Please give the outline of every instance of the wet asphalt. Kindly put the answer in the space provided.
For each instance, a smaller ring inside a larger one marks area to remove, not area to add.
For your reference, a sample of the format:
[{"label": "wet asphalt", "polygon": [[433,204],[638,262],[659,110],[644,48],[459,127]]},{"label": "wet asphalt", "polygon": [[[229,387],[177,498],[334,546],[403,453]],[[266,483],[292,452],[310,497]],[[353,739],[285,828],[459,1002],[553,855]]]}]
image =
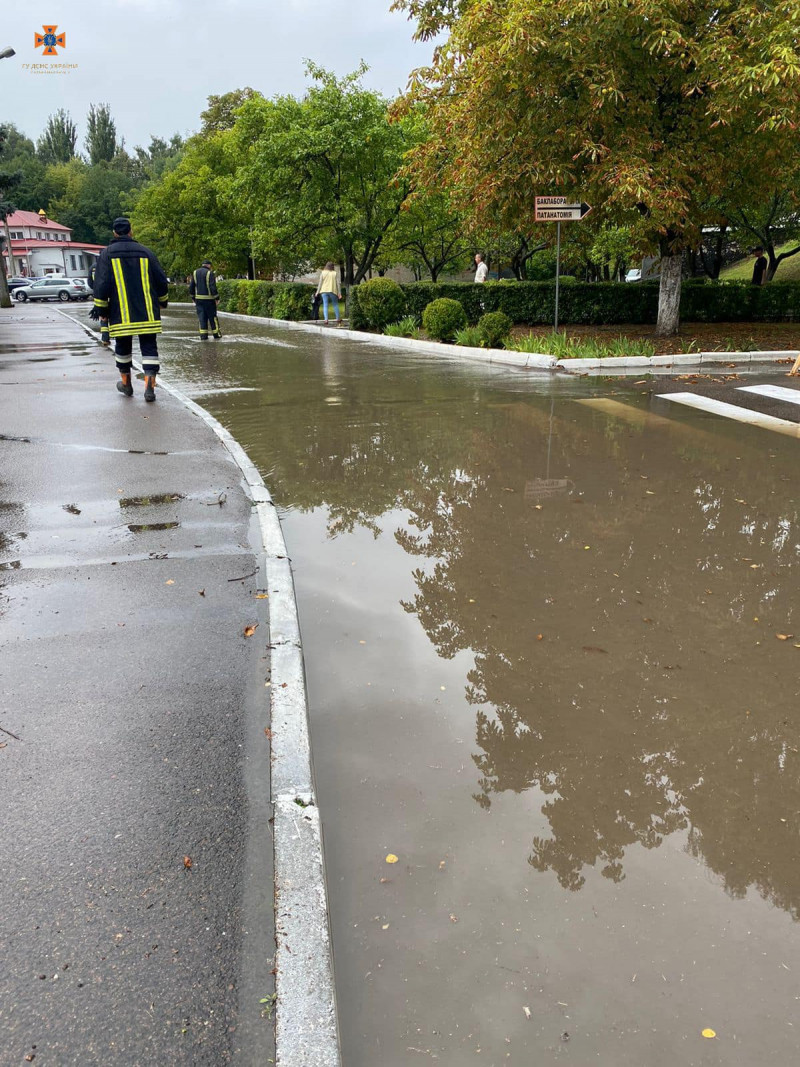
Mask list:
[{"label": "wet asphalt", "polygon": [[[3,874],[0,884],[0,1063],[50,1065],[267,1063],[272,1055],[272,1026],[259,1001],[272,992],[272,894],[267,727],[268,622],[257,592],[258,540],[238,469],[207,426],[161,390],[155,404],[144,405],[140,380],[133,400],[118,395],[112,357],[51,307],[18,307],[0,317],[0,794],[2,801]],[[243,630],[260,623],[249,640]]]}]

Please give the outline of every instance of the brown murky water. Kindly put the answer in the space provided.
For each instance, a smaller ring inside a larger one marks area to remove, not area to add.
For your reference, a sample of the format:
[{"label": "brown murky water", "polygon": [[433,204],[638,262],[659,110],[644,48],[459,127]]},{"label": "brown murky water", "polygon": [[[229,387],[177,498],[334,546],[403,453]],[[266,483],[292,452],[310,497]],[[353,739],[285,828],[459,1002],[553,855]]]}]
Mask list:
[{"label": "brown murky water", "polygon": [[345,1065],[598,1064],[632,1067],[789,1065],[798,1061],[800,988],[798,820],[800,816],[799,442],[653,400],[649,387],[557,380],[398,355],[361,345],[228,321],[222,344],[199,346],[187,313],[174,317],[166,345],[171,373],[233,431],[263,472],[280,507],[297,585],[307,664],[315,759],[325,832]]}]

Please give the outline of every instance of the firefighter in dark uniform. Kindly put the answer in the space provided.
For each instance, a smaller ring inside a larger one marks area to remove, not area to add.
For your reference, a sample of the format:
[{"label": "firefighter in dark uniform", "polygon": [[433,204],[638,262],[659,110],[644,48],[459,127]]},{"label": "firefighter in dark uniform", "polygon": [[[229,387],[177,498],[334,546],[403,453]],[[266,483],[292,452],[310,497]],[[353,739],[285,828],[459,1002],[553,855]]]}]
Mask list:
[{"label": "firefighter in dark uniform", "polygon": [[199,321],[199,332],[201,340],[207,340],[210,330],[214,338],[220,338],[221,334],[217,312],[218,293],[215,277],[210,260],[204,260],[200,268],[196,269],[193,273],[190,281],[189,290],[190,297],[195,305]]},{"label": "firefighter in dark uniform", "polygon": [[[97,258],[95,258],[89,267],[87,275],[87,283],[90,289],[94,289],[95,278],[97,263]],[[110,347],[110,340],[108,324],[107,320],[101,324],[101,342],[104,347]]]},{"label": "firefighter in dark uniform", "polygon": [[144,400],[155,401],[156,376],[160,369],[156,335],[162,331],[160,311],[168,306],[168,280],[158,260],[152,251],[132,239],[130,221],[126,218],[116,218],[113,224],[114,237],[98,258],[95,275],[93,316],[108,324],[110,336],[114,341],[116,364],[122,378],[117,384],[118,391],[129,397],[133,395],[131,372],[133,337],[138,336],[145,381]]}]

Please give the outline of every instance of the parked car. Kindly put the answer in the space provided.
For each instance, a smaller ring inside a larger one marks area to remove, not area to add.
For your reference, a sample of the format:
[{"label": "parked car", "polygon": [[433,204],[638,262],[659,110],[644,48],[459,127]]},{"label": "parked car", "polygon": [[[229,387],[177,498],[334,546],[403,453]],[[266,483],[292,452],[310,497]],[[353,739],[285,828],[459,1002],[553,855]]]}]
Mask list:
[{"label": "parked car", "polygon": [[86,299],[92,292],[83,278],[68,278],[61,276],[50,276],[15,289],[14,298],[19,302],[57,299],[64,302],[74,300]]},{"label": "parked car", "polygon": [[8,277],[7,282],[8,288],[10,292],[18,288],[32,284],[32,283],[38,279],[32,277],[18,276]]},{"label": "parked car", "polygon": [[625,282],[636,282],[641,281],[641,277],[642,273],[640,268],[632,268],[627,271],[625,277]]}]

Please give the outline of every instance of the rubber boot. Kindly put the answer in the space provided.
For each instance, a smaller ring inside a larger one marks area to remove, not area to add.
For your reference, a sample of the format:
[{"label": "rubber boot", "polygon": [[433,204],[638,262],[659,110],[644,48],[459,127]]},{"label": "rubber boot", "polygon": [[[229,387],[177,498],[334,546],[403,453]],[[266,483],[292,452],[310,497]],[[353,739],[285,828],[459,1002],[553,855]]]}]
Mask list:
[{"label": "rubber boot", "polygon": [[145,377],[145,382],[144,399],[148,402],[153,402],[156,400],[155,389],[156,379],[155,375],[149,375]]},{"label": "rubber boot", "polygon": [[120,372],[120,381],[116,382],[116,387],[119,392],[127,397],[131,397],[135,394],[131,382],[131,372]]}]

